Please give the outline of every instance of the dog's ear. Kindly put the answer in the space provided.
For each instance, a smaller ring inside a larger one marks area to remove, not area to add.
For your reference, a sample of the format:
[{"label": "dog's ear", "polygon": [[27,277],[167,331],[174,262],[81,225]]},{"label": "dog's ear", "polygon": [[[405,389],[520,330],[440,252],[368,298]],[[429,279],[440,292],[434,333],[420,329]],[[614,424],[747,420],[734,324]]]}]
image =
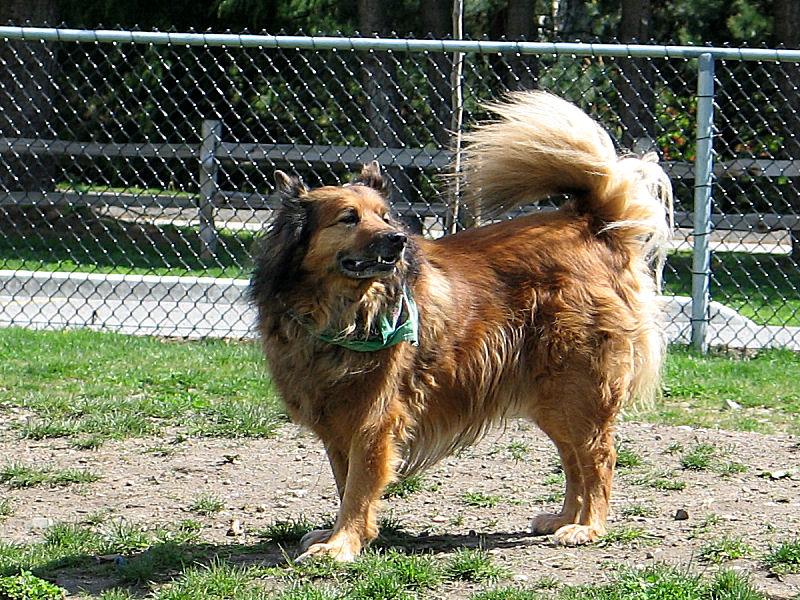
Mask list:
[{"label": "dog's ear", "polygon": [[376,161],[372,161],[363,166],[360,173],[351,184],[354,185],[362,185],[372,188],[386,196],[388,192],[388,183],[381,173],[380,164]]},{"label": "dog's ear", "polygon": [[279,197],[284,202],[288,200],[297,199],[301,198],[307,194],[308,190],[301,180],[297,177],[291,176],[280,170],[275,170],[274,177],[276,186]]},{"label": "dog's ear", "polygon": [[250,298],[261,306],[274,306],[274,296],[290,288],[299,281],[299,269],[307,249],[314,212],[313,204],[307,200],[308,191],[299,178],[290,176],[280,171],[275,171],[275,181],[282,204],[276,211],[271,223],[254,247],[253,252],[256,268],[251,281]]}]

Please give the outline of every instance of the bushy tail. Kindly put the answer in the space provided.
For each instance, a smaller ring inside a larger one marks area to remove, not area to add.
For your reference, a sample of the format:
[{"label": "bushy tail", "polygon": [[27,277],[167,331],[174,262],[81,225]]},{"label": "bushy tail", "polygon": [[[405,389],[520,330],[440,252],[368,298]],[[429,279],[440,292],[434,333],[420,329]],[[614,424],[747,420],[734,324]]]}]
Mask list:
[{"label": "bushy tail", "polygon": [[655,154],[640,158],[618,156],[610,137],[602,127],[578,107],[554,95],[539,90],[513,93],[507,101],[487,106],[499,119],[478,127],[465,138],[467,145],[462,159],[464,188],[484,214],[495,214],[557,194],[567,193],[574,197],[578,210],[594,214],[603,224],[606,231],[613,230],[620,239],[639,248],[648,259],[652,258],[670,237],[672,193],[668,175],[657,165]]}]

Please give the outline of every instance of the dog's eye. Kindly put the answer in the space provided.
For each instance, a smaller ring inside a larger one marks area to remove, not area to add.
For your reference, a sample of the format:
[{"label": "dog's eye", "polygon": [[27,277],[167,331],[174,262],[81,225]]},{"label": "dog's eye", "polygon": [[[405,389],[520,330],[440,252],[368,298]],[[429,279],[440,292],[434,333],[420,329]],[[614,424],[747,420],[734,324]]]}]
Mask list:
[{"label": "dog's eye", "polygon": [[392,222],[391,216],[387,213],[382,216],[383,221],[388,224],[391,224]]},{"label": "dog's eye", "polygon": [[339,218],[338,223],[349,225],[354,225],[359,223],[359,214],[355,211],[348,211]]}]

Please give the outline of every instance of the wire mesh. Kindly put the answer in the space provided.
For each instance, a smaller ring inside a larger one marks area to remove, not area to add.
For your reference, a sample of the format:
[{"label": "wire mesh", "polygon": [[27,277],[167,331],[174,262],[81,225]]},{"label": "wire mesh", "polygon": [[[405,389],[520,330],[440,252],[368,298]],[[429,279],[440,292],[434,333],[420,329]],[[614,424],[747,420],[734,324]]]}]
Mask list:
[{"label": "wire mesh", "polygon": [[[83,327],[174,336],[252,336],[253,316],[242,298],[250,270],[249,248],[275,208],[272,177],[275,168],[296,173],[310,186],[342,183],[365,162],[378,159],[392,183],[392,205],[410,229],[433,238],[476,222],[464,207],[458,208],[441,175],[449,169],[453,145],[453,52],[350,49],[272,47],[243,44],[206,45],[61,41],[45,35],[0,41],[0,325],[55,328]],[[800,87],[800,66],[793,62],[722,59],[717,61],[716,74],[710,323],[709,344],[730,347],[800,346],[800,118],[795,111]],[[480,104],[515,89],[544,88],[574,101],[604,123],[621,148],[639,153],[656,150],[674,182],[677,226],[665,275],[669,335],[674,341],[688,342],[691,286],[697,63],[693,57],[631,57],[621,45],[617,56],[473,51],[465,54],[462,88],[465,127],[486,117]]]}]

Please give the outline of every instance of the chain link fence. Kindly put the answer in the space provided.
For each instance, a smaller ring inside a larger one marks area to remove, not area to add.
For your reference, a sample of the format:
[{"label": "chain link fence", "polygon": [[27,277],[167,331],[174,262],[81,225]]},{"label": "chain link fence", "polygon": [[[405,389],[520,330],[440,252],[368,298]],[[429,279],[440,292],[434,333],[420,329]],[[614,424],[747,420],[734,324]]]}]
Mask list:
[{"label": "chain link fence", "polygon": [[[0,27],[0,325],[47,328],[86,327],[156,335],[248,337],[253,334],[253,315],[242,298],[250,270],[249,249],[274,208],[272,173],[276,168],[295,172],[310,186],[342,183],[365,162],[378,159],[392,183],[392,206],[412,230],[434,238],[474,224],[474,219],[443,182],[456,146],[455,131],[485,117],[480,104],[513,89],[544,88],[576,102],[605,124],[622,149],[658,152],[675,185],[677,230],[664,274],[669,336],[676,342],[740,348],[783,346],[800,350],[800,118],[796,111],[800,81],[800,53],[788,51],[629,46],[179,34]],[[699,55],[710,57],[712,94],[698,94]],[[713,137],[698,135],[698,112],[713,115]],[[710,190],[713,210],[696,203]],[[708,158],[708,178],[696,169]]]}]

